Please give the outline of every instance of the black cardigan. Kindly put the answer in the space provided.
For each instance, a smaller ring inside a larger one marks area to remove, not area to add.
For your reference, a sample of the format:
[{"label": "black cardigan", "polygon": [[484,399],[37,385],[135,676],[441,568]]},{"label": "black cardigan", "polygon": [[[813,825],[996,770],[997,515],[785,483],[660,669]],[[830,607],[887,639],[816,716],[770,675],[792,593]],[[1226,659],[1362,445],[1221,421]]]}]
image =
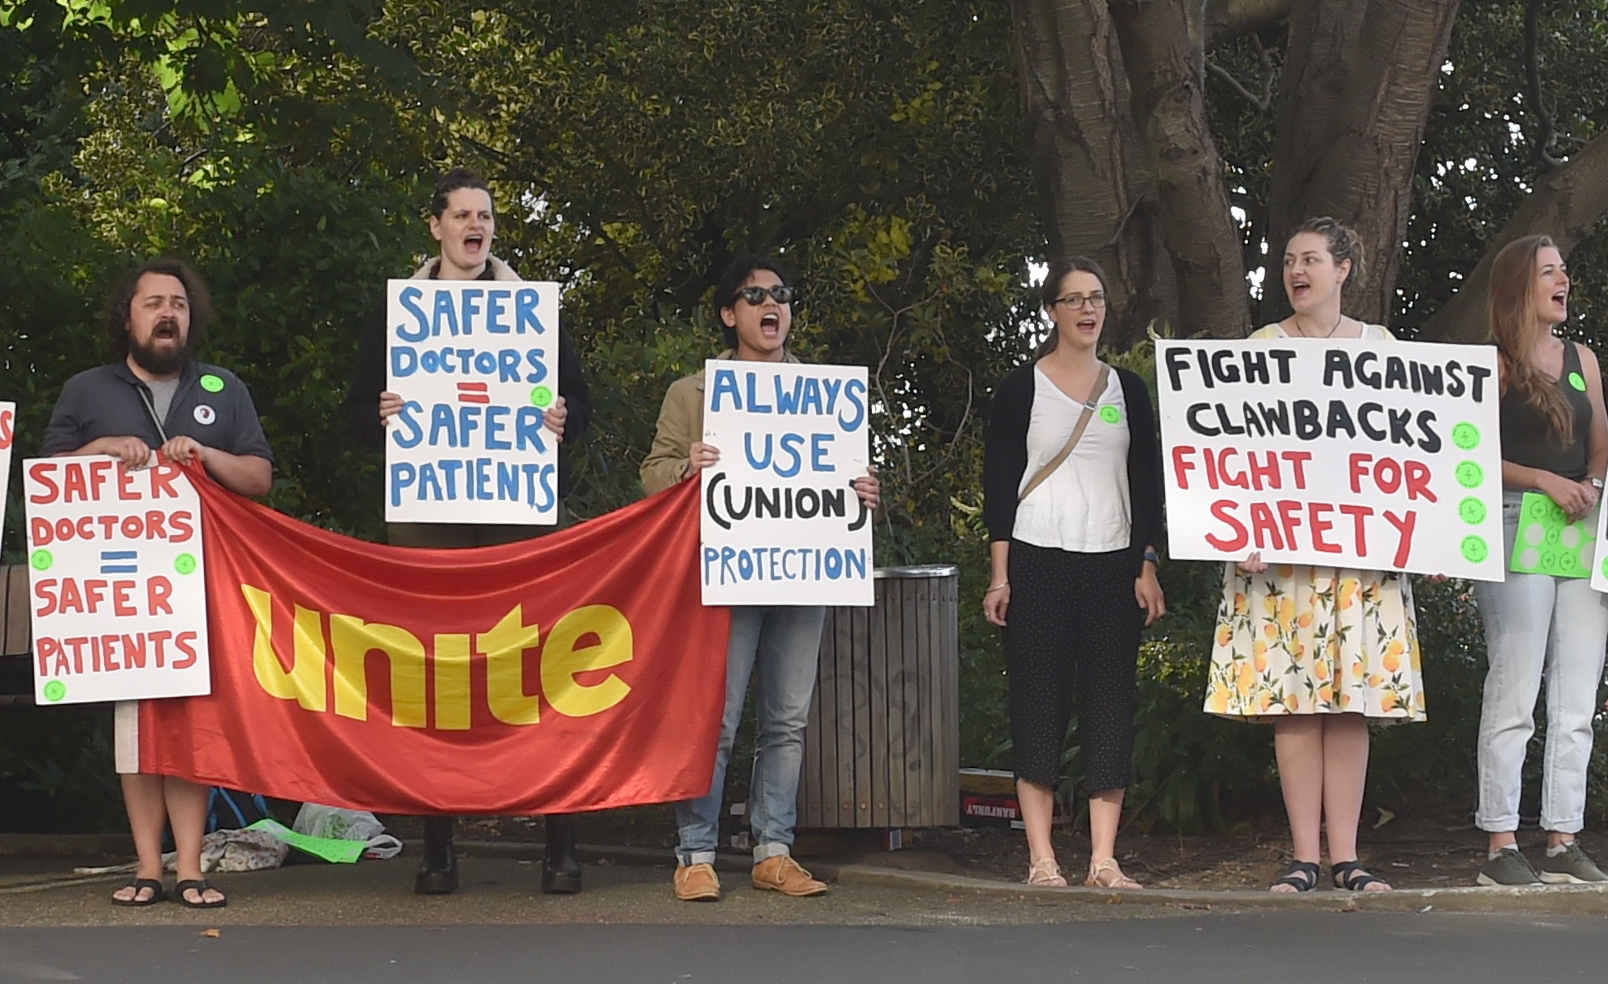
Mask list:
[{"label": "black cardigan", "polygon": [[[1010,371],[996,388],[985,437],[984,472],[984,518],[992,541],[1010,541],[1014,529],[1018,491],[1028,463],[1026,438],[1035,392],[1034,362]],[[1130,437],[1127,465],[1132,526],[1129,553],[1136,578],[1142,571],[1144,547],[1161,548],[1163,496],[1156,422],[1148,391],[1142,379],[1129,370],[1114,366],[1124,393]]]}]

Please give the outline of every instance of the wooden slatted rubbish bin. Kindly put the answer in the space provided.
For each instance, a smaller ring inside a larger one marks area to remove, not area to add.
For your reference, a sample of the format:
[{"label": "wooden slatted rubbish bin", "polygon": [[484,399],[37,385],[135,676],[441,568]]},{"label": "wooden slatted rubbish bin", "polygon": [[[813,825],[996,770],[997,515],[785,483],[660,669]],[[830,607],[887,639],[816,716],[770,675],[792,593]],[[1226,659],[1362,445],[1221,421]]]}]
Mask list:
[{"label": "wooden slatted rubbish bin", "polygon": [[875,572],[875,607],[829,607],[822,638],[817,684],[806,733],[798,807],[799,828],[884,828],[946,826],[959,823],[958,650],[958,568],[952,564],[878,568]]}]

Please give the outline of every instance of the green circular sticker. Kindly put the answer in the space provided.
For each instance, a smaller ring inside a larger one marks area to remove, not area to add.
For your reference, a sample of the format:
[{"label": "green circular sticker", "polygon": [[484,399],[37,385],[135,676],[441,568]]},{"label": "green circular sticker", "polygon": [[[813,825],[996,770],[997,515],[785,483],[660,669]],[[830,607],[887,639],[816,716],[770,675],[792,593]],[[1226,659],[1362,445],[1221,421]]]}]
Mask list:
[{"label": "green circular sticker", "polygon": [[1119,408],[1107,405],[1101,408],[1099,414],[1102,420],[1108,424],[1114,425],[1120,422],[1121,418],[1121,412]]},{"label": "green circular sticker", "polygon": [[1471,497],[1463,499],[1459,505],[1459,515],[1467,523],[1471,525],[1477,525],[1483,522],[1487,514],[1486,506],[1481,500]]},{"label": "green circular sticker", "polygon": [[1456,446],[1464,450],[1471,450],[1480,444],[1480,434],[1478,428],[1473,423],[1463,422],[1454,426],[1452,430],[1452,438]]},{"label": "green circular sticker", "polygon": [[537,385],[531,392],[530,397],[531,403],[537,407],[545,409],[553,403],[554,397],[552,389],[545,385]]},{"label": "green circular sticker", "polygon": [[1482,563],[1488,555],[1488,546],[1483,538],[1471,535],[1463,539],[1461,546],[1463,556],[1472,563]]},{"label": "green circular sticker", "polygon": [[1578,391],[1584,392],[1587,388],[1585,380],[1581,374],[1577,372],[1571,372],[1567,378],[1571,386]]},{"label": "green circular sticker", "polygon": [[41,571],[49,570],[53,563],[53,555],[49,550],[43,549],[37,549],[31,554],[30,559],[31,566],[36,570]]},{"label": "green circular sticker", "polygon": [[225,386],[223,379],[214,374],[205,374],[200,377],[199,382],[200,386],[207,391],[213,393],[220,392]]},{"label": "green circular sticker", "polygon": [[1480,465],[1472,461],[1464,461],[1458,465],[1455,471],[1455,476],[1457,480],[1463,487],[1472,489],[1478,487],[1483,481],[1483,470]]},{"label": "green circular sticker", "polygon": [[1608,578],[1608,556],[1603,561],[1602,567],[1604,576]]},{"label": "green circular sticker", "polygon": [[196,558],[191,553],[182,553],[176,557],[174,563],[175,569],[179,574],[187,575],[193,573],[197,566]]},{"label": "green circular sticker", "polygon": [[43,693],[48,702],[58,702],[64,698],[66,694],[66,686],[59,680],[52,680],[45,684],[43,689]]}]

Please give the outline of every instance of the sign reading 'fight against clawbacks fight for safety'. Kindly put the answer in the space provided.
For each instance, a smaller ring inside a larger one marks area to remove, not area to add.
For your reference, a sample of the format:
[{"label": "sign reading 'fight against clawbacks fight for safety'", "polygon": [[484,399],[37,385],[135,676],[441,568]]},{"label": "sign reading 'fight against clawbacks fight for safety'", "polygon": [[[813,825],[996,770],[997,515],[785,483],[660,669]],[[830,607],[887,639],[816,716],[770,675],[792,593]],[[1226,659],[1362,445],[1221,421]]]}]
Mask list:
[{"label": "sign reading 'fight against clawbacks fight for safety'", "polygon": [[558,518],[557,436],[544,427],[544,414],[558,399],[559,285],[543,282],[390,280],[387,286],[387,389],[402,396],[405,403],[386,428],[386,520],[392,522],[552,525]]},{"label": "sign reading 'fight against clawbacks fight for safety'", "polygon": [[1156,348],[1171,556],[1184,559],[1239,560],[1258,550],[1265,561],[1425,573],[1498,581],[1504,577],[1496,353],[1494,347],[1353,340],[1160,341]]},{"label": "sign reading 'fight against clawbacks fight for safety'", "polygon": [[36,458],[24,462],[36,701],[40,705],[203,695],[211,691],[203,546],[199,497],[180,467],[166,461],[132,473],[111,456]]},{"label": "sign reading 'fight against clawbacks fight for safety'", "polygon": [[703,441],[719,449],[720,462],[703,470],[700,569],[704,605],[828,605],[871,606],[874,602],[871,517],[854,490],[852,480],[865,474],[869,457],[867,375],[865,368],[710,359],[705,368]]}]

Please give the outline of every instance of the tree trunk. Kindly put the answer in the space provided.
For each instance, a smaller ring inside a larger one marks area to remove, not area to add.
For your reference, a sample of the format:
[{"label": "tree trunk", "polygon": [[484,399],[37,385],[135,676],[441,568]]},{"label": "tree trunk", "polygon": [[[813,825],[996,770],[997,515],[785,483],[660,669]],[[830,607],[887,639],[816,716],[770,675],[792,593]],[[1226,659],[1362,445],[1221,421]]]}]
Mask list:
[{"label": "tree trunk", "polygon": [[1099,261],[1110,279],[1113,304],[1106,330],[1107,344],[1122,350],[1137,341],[1151,322],[1176,320],[1176,294],[1158,233],[1154,190],[1129,108],[1130,93],[1106,5],[1098,0],[1012,0],[1013,31],[1019,59],[1028,143],[1051,255],[1083,254]]},{"label": "tree trunk", "polygon": [[1198,0],[1111,0],[1110,7],[1133,91],[1132,114],[1140,123],[1154,171],[1164,235],[1178,283],[1179,305],[1187,320],[1178,326],[1178,334],[1208,333],[1220,337],[1244,337],[1249,327],[1240,233],[1233,222],[1223,174],[1223,163],[1209,129],[1204,108],[1204,4]]},{"label": "tree trunk", "polygon": [[1415,166],[1459,4],[1456,0],[1342,0],[1335,2],[1299,1],[1291,8],[1289,48],[1281,81],[1269,213],[1269,282],[1258,316],[1270,321],[1290,310],[1279,284],[1279,263],[1287,231],[1309,216],[1329,215],[1357,229],[1364,247],[1364,269],[1347,284],[1346,312],[1364,320],[1387,325],[1396,308],[1394,292],[1412,198]]},{"label": "tree trunk", "polygon": [[1496,253],[1510,242],[1531,234],[1549,234],[1565,257],[1608,211],[1608,135],[1597,137],[1563,166],[1537,179],[1535,189],[1524,199],[1452,299],[1422,326],[1422,339],[1464,343],[1484,341],[1488,332],[1488,294],[1490,270]]}]

